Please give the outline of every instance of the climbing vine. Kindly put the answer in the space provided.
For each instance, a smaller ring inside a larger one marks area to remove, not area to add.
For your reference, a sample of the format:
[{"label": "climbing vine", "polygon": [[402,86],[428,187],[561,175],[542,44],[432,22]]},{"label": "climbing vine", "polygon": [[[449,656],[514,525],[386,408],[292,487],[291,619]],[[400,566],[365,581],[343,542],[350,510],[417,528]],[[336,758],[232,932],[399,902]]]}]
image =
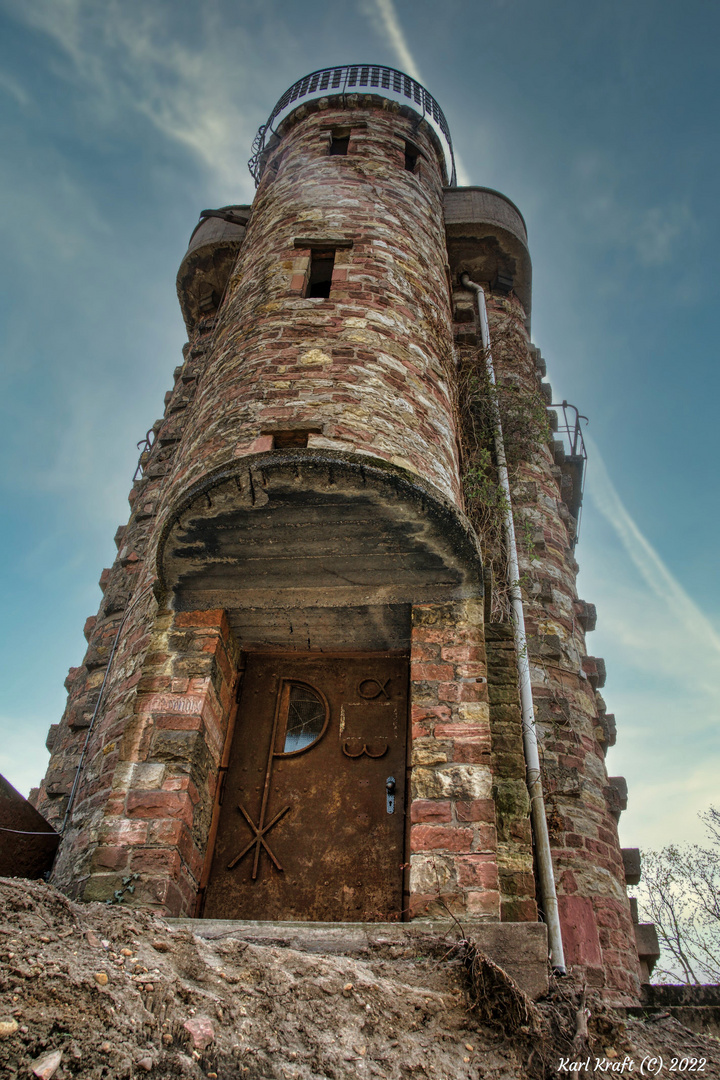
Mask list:
[{"label": "climbing vine", "polygon": [[137,873],[134,873],[122,878],[121,888],[115,890],[112,897],[105,901],[106,905],[111,905],[123,903],[125,899],[125,894],[132,895],[135,891],[135,882],[141,876]]},{"label": "climbing vine", "polygon": [[[500,417],[511,486],[521,464],[532,461],[550,437],[546,403],[537,387],[528,389],[520,374],[529,362],[526,342],[509,300],[504,302],[492,329],[492,351],[496,374],[496,386],[490,383],[482,350],[461,349],[458,359],[458,405],[463,485],[467,513],[479,537],[485,564],[493,573],[492,621],[505,622],[510,620],[510,610],[506,552],[503,522],[507,507],[506,497],[499,483],[494,446],[496,415]],[[524,518],[516,518],[516,537],[519,548],[531,559],[534,547],[532,524]]]}]

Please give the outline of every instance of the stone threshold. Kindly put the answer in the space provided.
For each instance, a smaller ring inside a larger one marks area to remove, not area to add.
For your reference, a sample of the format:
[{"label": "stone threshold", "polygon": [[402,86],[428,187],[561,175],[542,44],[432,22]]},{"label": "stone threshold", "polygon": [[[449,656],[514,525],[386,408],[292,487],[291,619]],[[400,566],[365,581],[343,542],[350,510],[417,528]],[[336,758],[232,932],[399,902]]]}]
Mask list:
[{"label": "stone threshold", "polygon": [[531,922],[507,923],[464,919],[461,924],[448,920],[416,920],[404,923],[357,922],[263,921],[180,918],[167,918],[169,924],[188,929],[197,937],[207,940],[233,938],[262,946],[291,948],[302,952],[356,956],[387,949],[392,957],[404,949],[421,947],[423,939],[446,939],[449,944],[466,936],[482,952],[510,975],[529,997],[536,999],[548,992],[547,932],[544,924]]}]

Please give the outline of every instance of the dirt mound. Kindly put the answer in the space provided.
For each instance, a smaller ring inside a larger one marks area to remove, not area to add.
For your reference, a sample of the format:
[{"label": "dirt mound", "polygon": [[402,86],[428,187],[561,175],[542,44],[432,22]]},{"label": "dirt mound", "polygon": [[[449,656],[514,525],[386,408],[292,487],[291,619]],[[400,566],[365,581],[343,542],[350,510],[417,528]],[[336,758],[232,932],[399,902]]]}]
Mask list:
[{"label": "dirt mound", "polygon": [[[572,1050],[579,999],[569,980],[555,986],[546,1002],[531,1003],[503,972],[475,952],[471,943],[438,940],[374,948],[361,955],[329,955],[256,945],[231,936],[208,940],[146,911],[98,904],[76,905],[42,882],[0,879],[0,1074],[12,1078],[123,1080],[130,1077],[307,1080],[363,1077],[512,1080],[562,1075],[564,1060],[590,1064],[578,1072],[620,1071],[617,1066],[629,1055],[638,1074],[643,1057],[662,1057],[669,1073],[671,1056],[705,1058],[703,1077],[720,1078],[720,1042],[693,1034],[667,1018],[652,1024],[621,1020],[600,1002],[590,1002],[589,1042]],[[595,1069],[596,1057],[612,1069]]]}]

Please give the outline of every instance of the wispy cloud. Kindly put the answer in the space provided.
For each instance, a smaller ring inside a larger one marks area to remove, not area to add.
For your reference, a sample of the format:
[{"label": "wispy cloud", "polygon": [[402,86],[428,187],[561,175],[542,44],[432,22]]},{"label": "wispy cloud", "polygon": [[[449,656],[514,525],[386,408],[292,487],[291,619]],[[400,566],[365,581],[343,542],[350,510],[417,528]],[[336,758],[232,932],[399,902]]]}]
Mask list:
[{"label": "wispy cloud", "polygon": [[18,104],[24,107],[30,103],[30,96],[20,84],[11,76],[6,72],[0,70],[0,90],[4,91],[16,100]]},{"label": "wispy cloud", "polygon": [[[68,265],[88,255],[93,244],[106,243],[112,231],[97,204],[96,196],[87,184],[79,183],[60,154],[52,147],[23,146],[23,159],[20,165],[17,155],[6,154],[0,161],[0,201],[7,212],[0,226],[3,247],[18,262],[34,268],[36,276],[39,263],[47,274],[60,266],[65,274]],[[52,201],[47,198],[47,174],[52,175]],[[32,219],[35,227],[31,230],[21,228],[23,219]],[[52,248],[52,259],[47,257]]]},{"label": "wispy cloud", "polygon": [[[423,82],[418,65],[410,49],[397,13],[393,0],[365,0],[360,7],[369,18],[377,34],[395,55],[399,68],[421,83]],[[465,167],[456,151],[454,157],[458,183],[463,186],[470,183]]]},{"label": "wispy cloud", "polygon": [[592,481],[589,488],[589,496],[617,534],[633,563],[648,586],[667,606],[669,612],[686,633],[708,645],[720,656],[720,636],[709,620],[680,584],[641,531],[623,503],[609,476],[597,446],[586,435],[592,458]]},{"label": "wispy cloud", "polygon": [[629,807],[620,824],[624,843],[654,848],[702,836],[702,828],[696,814],[717,800],[717,777],[720,761],[720,639],[710,619],[679,582],[627,509],[609,476],[597,446],[589,440],[590,461],[581,580],[583,593],[599,603],[598,627],[591,646],[606,656],[608,664],[608,685],[603,691],[610,710],[618,716],[618,745],[610,751],[609,770],[626,774],[630,792]]},{"label": "wispy cloud", "polygon": [[694,220],[688,206],[681,204],[674,204],[664,207],[652,207],[645,210],[639,217],[632,235],[635,250],[641,264],[648,267],[665,266],[673,259],[677,245],[694,225]]},{"label": "wispy cloud", "polygon": [[171,5],[151,6],[113,0],[100,6],[88,0],[8,0],[17,20],[46,35],[56,46],[60,60],[55,73],[89,91],[85,105],[108,123],[114,122],[128,108],[144,116],[162,136],[187,148],[218,180],[226,190],[243,188],[248,196],[253,189],[244,162],[255,130],[252,104],[260,92],[265,105],[268,98],[257,86],[263,82],[250,42],[238,26],[229,28],[212,2],[197,10],[197,39],[181,38]]},{"label": "wispy cloud", "polygon": [[397,14],[393,0],[367,0],[363,5],[363,9],[370,18],[376,31],[385,41],[395,55],[400,68],[419,82],[423,82],[418,66],[408,44]]},{"label": "wispy cloud", "polygon": [[688,234],[696,231],[696,223],[689,205],[681,199],[654,205],[632,203],[627,199],[626,178],[621,168],[604,154],[596,151],[587,151],[577,156],[573,164],[575,183],[579,186],[578,219],[587,237],[609,247],[630,252],[642,267],[662,267],[668,265],[676,255],[678,246]]}]

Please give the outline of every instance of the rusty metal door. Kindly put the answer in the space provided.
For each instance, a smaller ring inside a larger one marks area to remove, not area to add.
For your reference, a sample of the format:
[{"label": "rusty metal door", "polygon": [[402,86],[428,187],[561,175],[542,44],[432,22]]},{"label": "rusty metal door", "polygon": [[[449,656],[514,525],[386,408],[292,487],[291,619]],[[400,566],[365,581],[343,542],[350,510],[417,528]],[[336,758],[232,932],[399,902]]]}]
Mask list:
[{"label": "rusty metal door", "polygon": [[381,921],[400,917],[402,902],[408,673],[406,659],[391,656],[345,657],[251,654],[248,658],[218,824],[217,838],[202,914],[213,918],[363,921]]}]

